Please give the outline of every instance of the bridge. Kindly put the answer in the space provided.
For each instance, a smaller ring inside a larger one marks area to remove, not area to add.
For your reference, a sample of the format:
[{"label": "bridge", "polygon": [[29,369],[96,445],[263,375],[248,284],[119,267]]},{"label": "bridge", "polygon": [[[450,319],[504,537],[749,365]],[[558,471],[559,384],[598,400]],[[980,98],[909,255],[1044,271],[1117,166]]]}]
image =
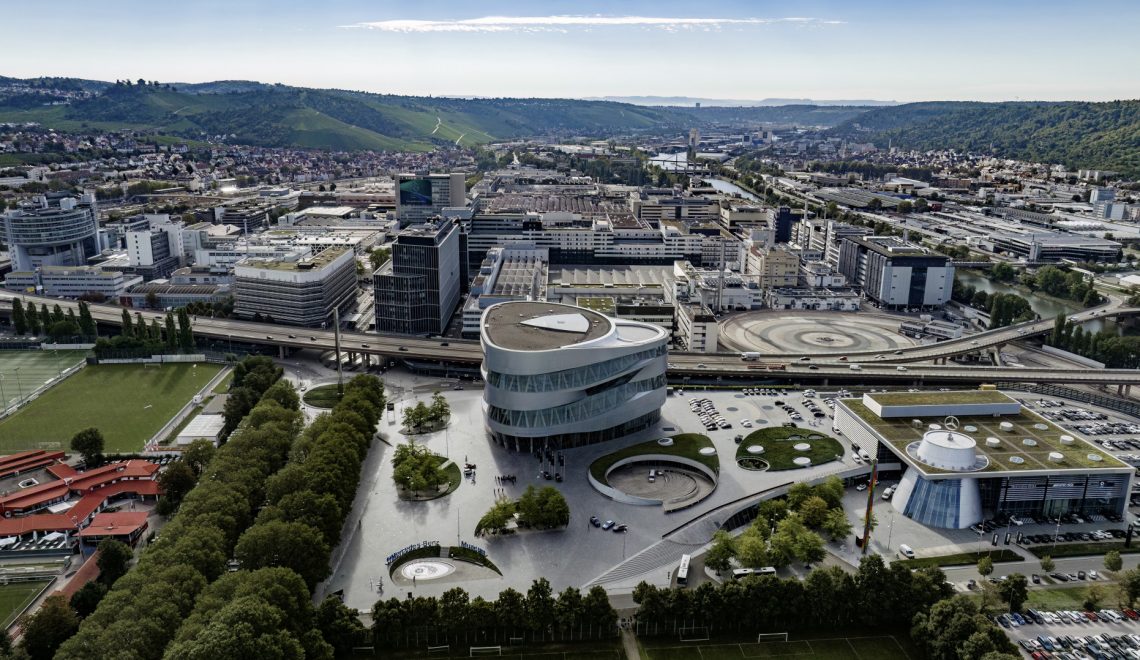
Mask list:
[{"label": "bridge", "polygon": [[[704,353],[670,352],[668,370],[670,377],[703,381],[720,378],[832,383],[887,382],[907,384],[1033,382],[1103,385],[1117,385],[1123,388],[1140,383],[1140,370],[1124,369],[1059,368],[1043,369],[935,364],[901,364],[922,361],[944,361],[948,356],[974,352],[1052,330],[1053,319],[1025,323],[935,344],[906,348],[889,354],[847,353],[847,361],[839,361],[840,353],[813,354],[808,361],[801,361],[802,354],[775,354],[762,356],[763,361],[745,362],[738,353]],[[482,363],[482,351],[478,341],[352,332],[341,332],[340,351],[356,356],[422,360],[450,364],[474,366]],[[200,317],[193,319],[193,332],[203,338],[291,349],[336,350],[336,340],[332,331],[235,320]],[[109,325],[121,325],[124,307],[90,303],[89,308],[96,321]],[[1074,315],[1073,320],[1088,320],[1140,312],[1116,301],[1106,307]],[[59,306],[66,312],[69,308],[78,313],[78,302],[35,296],[19,296],[26,304]],[[132,316],[138,311],[146,322],[156,318],[163,325],[166,312],[128,309]],[[12,298],[0,298],[0,313],[10,313]]]}]

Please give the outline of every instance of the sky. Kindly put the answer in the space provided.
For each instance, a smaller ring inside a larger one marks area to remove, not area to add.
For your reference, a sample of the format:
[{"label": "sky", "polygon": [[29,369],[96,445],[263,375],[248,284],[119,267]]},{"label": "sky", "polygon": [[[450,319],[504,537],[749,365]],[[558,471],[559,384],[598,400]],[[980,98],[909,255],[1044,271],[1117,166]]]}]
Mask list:
[{"label": "sky", "polygon": [[575,0],[571,1],[457,0],[182,0],[54,0],[42,3],[24,2],[5,8],[0,75],[27,77],[46,75],[112,80],[119,78],[188,82],[234,79],[411,95],[569,97],[656,95],[737,99],[790,98],[895,100],[1107,100],[1140,97],[1140,42],[1133,33],[1140,22],[1140,0],[1105,0],[1095,3],[1047,0],[833,0],[776,3],[765,0]]}]

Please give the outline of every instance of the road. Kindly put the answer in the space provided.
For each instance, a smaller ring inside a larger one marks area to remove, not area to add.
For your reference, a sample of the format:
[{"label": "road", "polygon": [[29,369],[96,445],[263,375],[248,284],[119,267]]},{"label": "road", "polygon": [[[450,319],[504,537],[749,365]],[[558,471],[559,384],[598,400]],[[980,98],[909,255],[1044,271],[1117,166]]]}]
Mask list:
[{"label": "road", "polygon": [[[1057,368],[1050,369],[979,367],[948,365],[898,365],[900,359],[925,360],[1001,345],[1028,334],[1052,328],[1052,320],[1033,323],[1023,334],[1020,325],[937,344],[902,349],[877,360],[872,356],[852,370],[851,360],[827,362],[829,356],[812,357],[811,362],[783,362],[791,356],[782,357],[783,370],[769,370],[768,362],[744,362],[737,353],[706,354],[674,352],[669,354],[670,376],[713,378],[718,376],[805,381],[865,382],[869,380],[918,384],[926,382],[957,383],[1039,382],[1101,385],[1140,384],[1140,371],[1123,369]],[[480,343],[471,340],[439,339],[342,331],[340,349],[344,352],[403,359],[418,359],[456,364],[478,365],[483,361]],[[301,349],[334,350],[335,340],[333,331],[201,317],[193,320],[194,334],[211,339]],[[119,325],[124,308],[112,305],[90,304],[90,310],[96,321]],[[76,301],[22,295],[24,303],[59,305],[65,310],[79,307]],[[1121,307],[1118,303],[1099,310],[1096,318],[1139,310]],[[146,322],[153,318],[164,321],[164,312],[131,310],[140,312]]]}]

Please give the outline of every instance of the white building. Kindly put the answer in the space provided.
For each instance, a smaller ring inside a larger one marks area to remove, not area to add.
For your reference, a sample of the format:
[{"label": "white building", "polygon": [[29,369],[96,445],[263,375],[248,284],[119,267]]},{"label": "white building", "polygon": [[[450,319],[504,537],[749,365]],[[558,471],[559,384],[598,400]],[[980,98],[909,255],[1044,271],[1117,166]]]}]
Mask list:
[{"label": "white building", "polygon": [[483,353],[482,374],[486,384],[483,401],[485,423],[491,440],[513,450],[530,452],[540,448],[570,448],[618,438],[650,427],[658,421],[666,396],[667,332],[657,326],[612,318],[575,306],[541,302],[508,302],[492,306],[484,312],[481,331]]}]

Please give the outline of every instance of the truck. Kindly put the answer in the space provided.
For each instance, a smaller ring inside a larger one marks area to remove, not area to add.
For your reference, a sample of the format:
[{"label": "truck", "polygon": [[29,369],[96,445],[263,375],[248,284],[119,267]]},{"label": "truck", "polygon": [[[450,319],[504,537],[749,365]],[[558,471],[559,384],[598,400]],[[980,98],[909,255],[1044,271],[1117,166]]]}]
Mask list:
[{"label": "truck", "polygon": [[761,355],[759,352],[743,352],[739,355],[743,361],[755,361],[759,359]]}]

